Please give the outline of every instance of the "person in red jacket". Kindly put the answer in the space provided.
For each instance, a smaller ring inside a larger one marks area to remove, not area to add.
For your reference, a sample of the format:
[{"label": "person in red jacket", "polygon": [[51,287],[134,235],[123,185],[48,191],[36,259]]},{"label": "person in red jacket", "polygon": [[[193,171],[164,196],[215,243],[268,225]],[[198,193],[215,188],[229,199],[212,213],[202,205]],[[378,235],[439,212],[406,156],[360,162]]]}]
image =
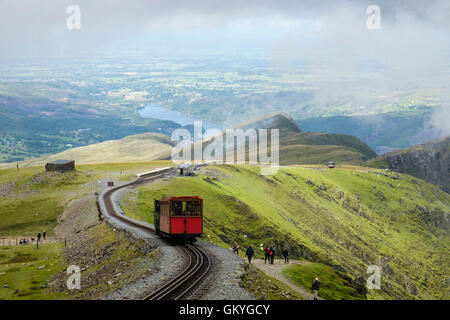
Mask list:
[{"label": "person in red jacket", "polygon": [[274,261],[275,251],[273,247],[270,247],[270,253],[269,251],[270,259],[270,264],[273,264]]},{"label": "person in red jacket", "polygon": [[270,247],[267,245],[264,251],[265,255],[265,265],[267,261],[268,261],[270,265]]}]

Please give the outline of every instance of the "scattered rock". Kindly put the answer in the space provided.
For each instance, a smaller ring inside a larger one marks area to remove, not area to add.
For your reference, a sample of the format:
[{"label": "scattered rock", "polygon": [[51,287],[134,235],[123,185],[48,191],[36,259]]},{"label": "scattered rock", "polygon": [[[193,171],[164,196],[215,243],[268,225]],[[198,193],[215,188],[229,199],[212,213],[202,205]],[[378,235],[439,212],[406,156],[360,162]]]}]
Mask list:
[{"label": "scattered rock", "polygon": [[385,201],[386,199],[386,198],[383,192],[379,190],[376,194],[376,195],[380,201]]},{"label": "scattered rock", "polygon": [[310,185],[311,186],[315,186],[315,183],[313,181],[309,180],[305,180],[306,184]]}]

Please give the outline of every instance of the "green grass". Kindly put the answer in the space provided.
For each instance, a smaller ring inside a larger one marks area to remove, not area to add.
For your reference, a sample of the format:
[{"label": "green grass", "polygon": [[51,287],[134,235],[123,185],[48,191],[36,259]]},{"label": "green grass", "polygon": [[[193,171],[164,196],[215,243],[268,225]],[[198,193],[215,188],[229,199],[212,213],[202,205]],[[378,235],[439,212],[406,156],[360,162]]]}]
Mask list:
[{"label": "green grass", "polygon": [[18,235],[27,236],[34,236],[46,229],[48,235],[51,236],[59,218],[63,212],[65,205],[71,200],[87,194],[92,194],[98,190],[97,182],[101,179],[109,179],[125,181],[135,179],[137,173],[151,170],[157,167],[169,166],[171,162],[165,161],[155,161],[157,162],[113,164],[101,164],[77,166],[77,172],[59,173],[48,173],[41,167],[22,168],[18,171],[14,169],[6,169],[0,170],[0,188],[2,187],[10,189],[8,195],[0,198],[0,236]]},{"label": "green grass", "polygon": [[[343,276],[353,281],[361,277],[366,278],[367,265],[380,264],[384,273],[382,289],[369,292],[369,297],[377,299],[449,299],[448,293],[445,289],[445,275],[449,273],[449,238],[448,229],[435,227],[421,218],[416,206],[421,205],[430,209],[439,208],[444,213],[449,212],[450,196],[434,186],[421,181],[421,192],[409,175],[401,175],[401,180],[351,167],[331,170],[322,168],[315,170],[303,168],[281,168],[275,176],[260,176],[258,166],[215,166],[194,177],[173,178],[160,181],[139,188],[136,200],[137,212],[140,217],[149,222],[153,221],[153,199],[168,195],[198,195],[204,199],[205,217],[204,239],[227,248],[236,242],[243,248],[249,245],[255,246],[257,256],[262,257],[260,245],[268,243],[275,246],[279,254],[284,246],[290,247],[292,256],[318,262],[341,272]],[[386,199],[382,201],[381,192]]]},{"label": "green grass", "polygon": [[358,292],[354,284],[343,278],[331,267],[318,263],[312,263],[305,265],[293,265],[287,268],[282,271],[283,275],[292,280],[297,286],[302,287],[312,293],[311,286],[314,278],[318,276],[321,283],[319,293],[319,297],[329,300],[342,300],[365,299],[365,295]]},{"label": "green grass", "polygon": [[[64,293],[50,293],[47,288],[41,286],[47,285],[52,275],[63,269],[63,257],[61,244],[43,244],[37,249],[35,245],[19,246],[10,246],[0,247],[0,300],[8,300],[23,299],[32,300],[55,299],[62,299],[66,297]],[[4,289],[4,284],[10,287]]]}]

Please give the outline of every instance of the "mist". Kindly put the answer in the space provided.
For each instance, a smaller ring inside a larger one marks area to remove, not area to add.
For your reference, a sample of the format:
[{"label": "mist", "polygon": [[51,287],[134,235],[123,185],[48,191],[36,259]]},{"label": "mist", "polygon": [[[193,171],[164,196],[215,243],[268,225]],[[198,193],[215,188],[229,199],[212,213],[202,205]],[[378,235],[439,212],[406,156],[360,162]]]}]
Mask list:
[{"label": "mist", "polygon": [[[403,1],[333,1],[329,0],[319,1],[222,1],[198,0],[190,1],[134,0],[130,1],[108,0],[60,0],[0,0],[0,59],[5,61],[24,58],[39,58],[49,60],[56,58],[91,58],[97,56],[125,56],[131,52],[147,56],[163,56],[240,55],[245,54],[268,58],[275,72],[289,72],[306,68],[314,70],[321,84],[314,92],[313,104],[319,109],[344,101],[351,107],[374,105],[374,113],[379,112],[375,105],[392,102],[392,88],[405,91],[421,88],[435,87],[439,89],[439,104],[429,124],[440,134],[449,134],[448,118],[449,108],[450,4],[448,0],[422,1],[417,0]],[[81,11],[81,29],[69,30],[65,24],[70,15],[66,11],[70,5],[78,5]],[[369,5],[376,5],[380,8],[381,28],[370,31],[367,26],[369,15],[366,11]],[[370,76],[363,78],[350,76],[362,71]]]}]

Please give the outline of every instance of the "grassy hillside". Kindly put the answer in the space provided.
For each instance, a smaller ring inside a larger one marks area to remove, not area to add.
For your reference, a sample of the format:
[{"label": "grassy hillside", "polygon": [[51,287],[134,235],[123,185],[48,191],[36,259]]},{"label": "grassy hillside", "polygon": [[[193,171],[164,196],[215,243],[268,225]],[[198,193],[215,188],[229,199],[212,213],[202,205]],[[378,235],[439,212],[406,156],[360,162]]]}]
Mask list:
[{"label": "grassy hillside", "polygon": [[[148,171],[157,167],[165,167],[169,165],[168,160],[145,163],[102,164],[78,166],[76,172],[60,173],[46,173],[43,167],[32,167],[19,169],[0,169],[0,299],[52,299],[81,298],[85,299],[96,298],[147,272],[153,261],[154,255],[139,251],[124,234],[118,233],[104,223],[97,224],[98,213],[95,203],[94,192],[104,187],[106,179],[121,180],[133,180],[136,173]],[[67,276],[66,268],[73,264],[84,267],[81,292],[68,292],[66,285]],[[17,239],[34,237],[45,229],[55,243],[44,242],[37,249],[35,245],[2,246],[10,240],[3,242],[2,238],[12,239],[12,244]],[[108,282],[118,273],[121,277],[115,277],[111,286]],[[64,239],[67,235],[68,248],[64,248]],[[123,270],[123,264],[131,264],[130,268]],[[109,254],[99,255],[107,250]],[[72,212],[69,218],[66,212]],[[64,211],[65,217],[61,219]]]},{"label": "grassy hillside", "polygon": [[[55,273],[61,271],[63,260],[62,248],[64,244],[44,244],[38,249],[34,246],[17,246],[13,247],[5,246],[0,246],[0,279],[2,287],[0,291],[0,300],[23,299],[31,299],[35,300],[50,299],[63,299],[66,295],[62,293],[49,293],[46,289],[49,278]],[[7,287],[2,286],[7,285]]]},{"label": "grassy hillside", "polygon": [[[73,148],[54,155],[46,156],[22,162],[19,166],[33,166],[44,165],[45,163],[59,159],[66,159],[75,160],[77,164],[114,163],[141,162],[164,159],[170,156],[171,144],[170,138],[165,135],[154,133],[146,133],[126,137],[118,140],[112,140],[83,147]],[[16,164],[11,164],[7,165],[3,164],[0,167],[14,166]]]},{"label": "grassy hillside", "polygon": [[[330,161],[352,164],[360,164],[365,160],[373,158],[377,155],[371,148],[357,138],[349,135],[334,134],[319,132],[303,132],[297,125],[294,120],[287,115],[282,113],[271,113],[271,114],[248,121],[234,128],[246,130],[251,129],[279,129],[279,156],[280,164],[286,165],[299,164],[326,163]],[[249,149],[242,144],[233,149],[244,149],[248,158]],[[204,148],[214,141],[210,138],[202,142]],[[231,147],[227,149],[225,138],[224,140],[224,153],[229,152],[233,152]]]},{"label": "grassy hillside", "polygon": [[65,205],[71,200],[87,194],[94,194],[98,187],[98,180],[108,178],[119,180],[134,178],[136,173],[147,171],[153,168],[167,166],[170,162],[164,161],[148,163],[110,164],[104,164],[77,166],[77,171],[68,173],[46,172],[43,167],[37,167],[23,168],[18,171],[14,169],[6,169],[0,170],[0,236],[19,235],[34,235],[45,230],[51,236]]},{"label": "grassy hillside", "polygon": [[[134,211],[143,219],[152,222],[153,199],[168,195],[198,195],[205,199],[205,239],[226,247],[236,243],[243,247],[251,245],[257,248],[266,243],[274,245],[279,254],[284,246],[290,247],[292,256],[313,261],[319,277],[325,271],[335,283],[339,292],[329,297],[347,297],[360,298],[364,296],[364,282],[368,265],[375,264],[382,268],[382,289],[369,291],[367,298],[396,299],[450,299],[446,283],[450,265],[449,244],[449,224],[450,196],[434,186],[406,175],[386,174],[382,172],[369,172],[366,168],[351,167],[332,170],[318,167],[314,169],[295,167],[281,168],[275,176],[260,176],[258,167],[246,166],[216,166],[203,169],[196,177],[171,178],[140,188],[135,201],[132,195],[126,202],[126,210]],[[301,278],[302,272],[294,270],[294,278]],[[260,257],[263,251],[258,249],[257,253]]]}]

